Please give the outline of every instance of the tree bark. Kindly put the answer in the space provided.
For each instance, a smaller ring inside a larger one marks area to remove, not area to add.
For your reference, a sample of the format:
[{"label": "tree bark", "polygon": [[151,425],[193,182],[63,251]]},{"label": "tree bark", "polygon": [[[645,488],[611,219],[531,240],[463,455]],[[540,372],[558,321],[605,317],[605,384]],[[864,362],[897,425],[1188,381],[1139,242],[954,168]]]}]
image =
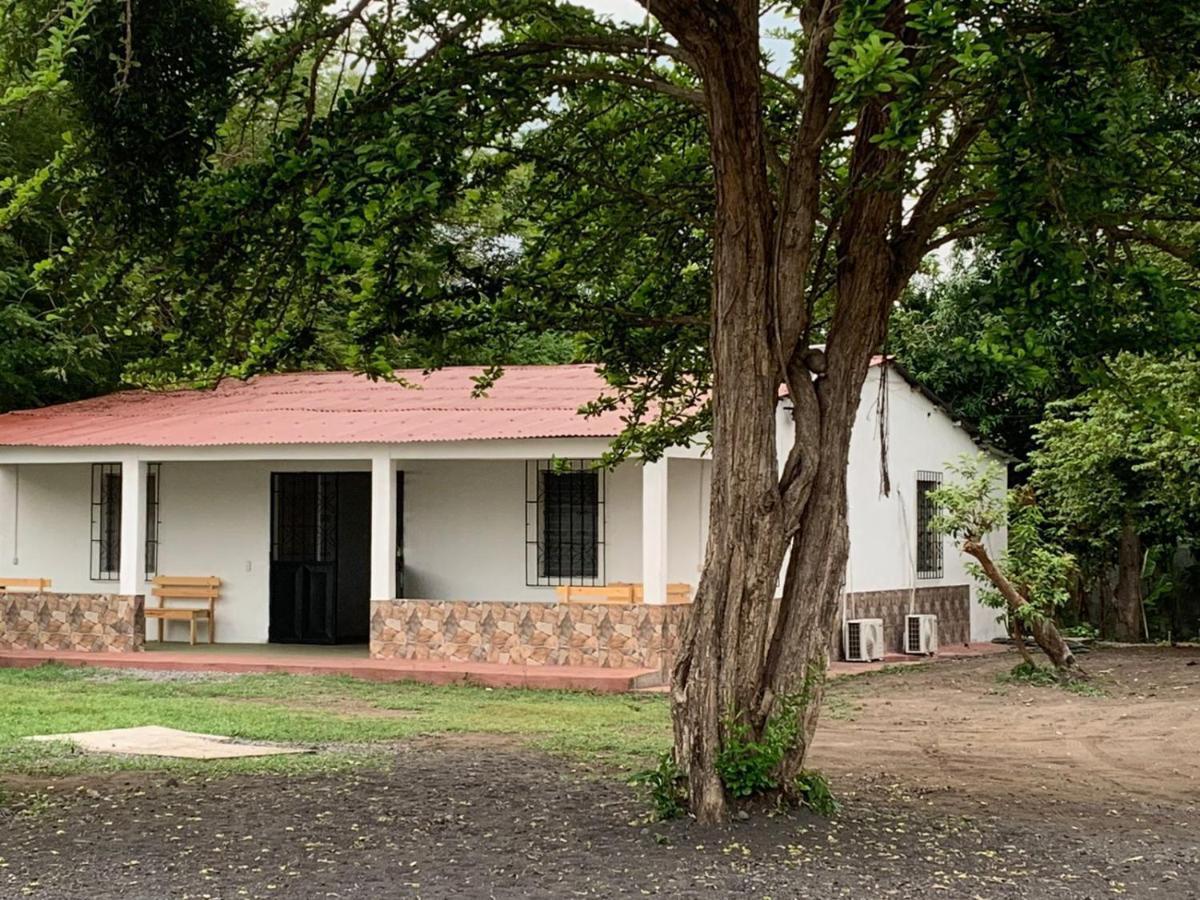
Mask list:
[{"label": "tree bark", "polygon": [[716,822],[726,815],[726,793],[717,770],[717,759],[728,735],[730,717],[750,708],[761,678],[765,634],[784,553],[783,526],[775,448],[775,412],[780,378],[767,341],[773,202],[767,175],[765,138],[762,130],[757,5],[742,1],[711,13],[720,18],[716,29],[689,4],[658,4],[651,8],[695,58],[703,74],[716,193],[714,237],[714,283],[711,313],[713,460],[709,541],[705,564],[674,673],[673,688],[676,762],[688,777],[692,812],[703,822]]},{"label": "tree bark", "polygon": [[[773,188],[764,133],[758,0],[645,0],[645,4],[690,56],[703,83],[715,187],[714,270],[710,331],[713,464],[709,538],[705,564],[672,678],[675,761],[688,777],[692,813],[703,823],[723,819],[728,803],[717,762],[735,727],[757,740],[774,721],[785,730],[788,745],[773,774],[781,792],[793,795],[818,718],[830,637],[843,588],[848,554],[846,479],[851,431],[871,357],[881,344],[889,312],[919,260],[919,254],[897,251],[890,229],[903,218],[903,197],[894,174],[898,156],[874,138],[888,126],[887,97],[872,98],[858,111],[839,221],[824,225],[835,238],[834,306],[823,353],[809,349],[810,314],[807,295],[822,197],[822,155],[834,123],[835,80],[827,62],[841,5],[837,0],[807,0],[799,12],[808,43],[804,58],[804,101],[783,176]],[[775,423],[781,384],[786,385],[792,406],[792,447],[781,464]],[[888,19],[903,19],[905,4],[892,0]],[[781,596],[775,597],[786,556]]]},{"label": "tree bark", "polygon": [[1020,620],[1016,615],[1009,614],[1010,635],[1021,656],[1024,663],[1030,666],[1034,666],[1034,661],[1026,645],[1024,628]]},{"label": "tree bark", "polygon": [[1039,616],[1026,619],[1021,618],[1022,609],[1027,605],[1027,601],[997,567],[981,540],[969,539],[963,543],[963,550],[978,561],[985,574],[1005,599],[1010,617],[1021,622],[1021,627],[1026,628],[1060,674],[1066,678],[1082,674],[1077,665],[1075,657],[1050,616]]},{"label": "tree bark", "polygon": [[1131,516],[1126,515],[1118,542],[1118,569],[1114,595],[1115,622],[1114,633],[1116,640],[1124,642],[1138,642],[1143,638],[1141,577],[1142,559],[1142,548],[1141,541]]}]

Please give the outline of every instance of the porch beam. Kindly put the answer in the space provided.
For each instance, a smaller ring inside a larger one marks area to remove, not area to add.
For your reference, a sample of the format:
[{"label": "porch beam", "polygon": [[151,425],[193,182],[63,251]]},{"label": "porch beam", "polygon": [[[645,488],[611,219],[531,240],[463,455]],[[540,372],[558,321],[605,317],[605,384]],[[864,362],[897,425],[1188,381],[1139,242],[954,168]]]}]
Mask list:
[{"label": "porch beam", "polygon": [[371,462],[372,484],[371,509],[371,551],[370,596],[373,600],[394,599],[396,594],[396,555],[397,483],[395,462],[387,452],[380,452],[372,456]]},{"label": "porch beam", "polygon": [[129,596],[143,593],[145,580],[146,492],[146,462],[135,456],[128,456],[121,459],[121,488],[119,582],[119,594]]},{"label": "porch beam", "polygon": [[668,544],[667,520],[668,514],[668,461],[665,457],[653,462],[644,463],[642,469],[642,567],[643,597],[646,604],[664,605],[667,601],[667,566]]}]

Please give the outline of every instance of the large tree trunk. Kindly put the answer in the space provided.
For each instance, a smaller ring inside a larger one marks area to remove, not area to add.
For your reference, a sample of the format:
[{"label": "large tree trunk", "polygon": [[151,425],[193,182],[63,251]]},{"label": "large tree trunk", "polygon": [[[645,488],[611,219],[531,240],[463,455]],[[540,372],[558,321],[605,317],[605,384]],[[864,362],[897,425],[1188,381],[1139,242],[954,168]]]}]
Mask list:
[{"label": "large tree trunk", "polygon": [[1114,595],[1115,628],[1114,635],[1118,641],[1137,642],[1143,638],[1141,577],[1142,563],[1142,545],[1131,516],[1126,515],[1118,542],[1118,569]]},{"label": "large tree trunk", "polygon": [[[758,739],[774,721],[788,734],[787,747],[773,774],[781,791],[792,794],[818,719],[830,635],[842,591],[848,552],[846,478],[851,430],[871,356],[882,342],[887,315],[916,264],[889,243],[889,225],[900,220],[902,199],[887,175],[895,157],[872,139],[888,125],[884,97],[866,104],[858,117],[843,217],[837,230],[834,311],[823,353],[808,349],[806,289],[820,207],[822,146],[829,136],[834,79],[827,65],[839,4],[808,3],[800,15],[810,42],[804,60],[804,109],[777,194],[767,176],[767,150],[763,129],[757,0],[734,0],[720,5],[650,0],[646,3],[693,57],[703,79],[715,183],[714,276],[711,316],[713,465],[709,540],[705,564],[674,673],[672,688],[676,762],[688,777],[692,812],[704,823],[720,820],[728,803],[717,762],[735,727]],[[775,438],[780,383],[787,386],[793,410],[793,446],[782,463]],[[775,598],[785,556],[789,559],[780,598]]]}]

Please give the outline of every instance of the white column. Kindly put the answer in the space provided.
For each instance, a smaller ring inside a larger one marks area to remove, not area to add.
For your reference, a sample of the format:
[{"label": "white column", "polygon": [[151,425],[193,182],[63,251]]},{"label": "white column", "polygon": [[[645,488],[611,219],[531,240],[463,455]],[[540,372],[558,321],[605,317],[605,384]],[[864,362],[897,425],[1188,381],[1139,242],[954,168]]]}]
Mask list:
[{"label": "white column", "polygon": [[643,595],[645,603],[661,605],[667,603],[667,560],[668,550],[667,527],[668,505],[668,459],[664,457],[655,462],[644,464],[642,470],[642,539],[643,543],[642,566]]},{"label": "white column", "polygon": [[0,568],[19,565],[18,541],[19,503],[19,471],[16,465],[6,464],[0,466]]},{"label": "white column", "polygon": [[119,590],[120,595],[136,595],[144,592],[145,571],[146,505],[146,463],[134,456],[121,459],[121,506],[120,529]]},{"label": "white column", "polygon": [[371,540],[371,562],[370,595],[371,600],[394,599],[396,592],[396,529],[397,507],[396,472],[395,464],[387,452],[381,452],[372,457]]}]

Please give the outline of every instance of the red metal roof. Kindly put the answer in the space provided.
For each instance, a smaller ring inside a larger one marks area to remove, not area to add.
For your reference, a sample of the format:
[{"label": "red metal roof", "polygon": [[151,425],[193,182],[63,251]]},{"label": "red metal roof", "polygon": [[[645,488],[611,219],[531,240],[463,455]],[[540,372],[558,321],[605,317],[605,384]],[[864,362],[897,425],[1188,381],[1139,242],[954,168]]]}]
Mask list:
[{"label": "red metal roof", "polygon": [[479,367],[452,367],[425,374],[416,369],[396,373],[411,386],[343,372],[302,373],[258,376],[246,381],[224,380],[213,390],[125,391],[82,401],[0,415],[0,446],[86,447],[99,446],[193,446],[295,444],[398,443],[554,437],[612,437],[623,429],[619,412],[586,419],[577,410],[603,393],[607,384],[591,365],[563,366],[512,366],[482,398],[472,396]]}]

